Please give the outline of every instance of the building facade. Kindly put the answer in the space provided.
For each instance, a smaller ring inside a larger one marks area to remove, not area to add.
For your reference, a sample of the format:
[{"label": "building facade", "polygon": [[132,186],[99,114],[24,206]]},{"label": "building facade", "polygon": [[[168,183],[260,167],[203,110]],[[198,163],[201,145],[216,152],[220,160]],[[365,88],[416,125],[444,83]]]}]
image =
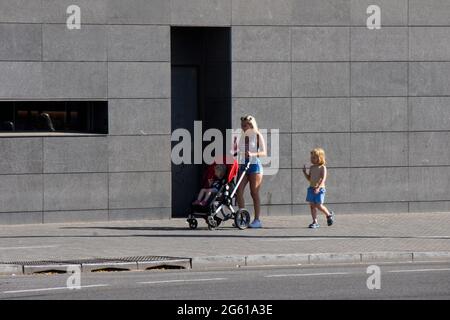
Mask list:
[{"label": "building facade", "polygon": [[[171,132],[186,120],[204,120],[208,127],[239,127],[240,115],[253,114],[261,128],[280,129],[280,168],[278,174],[265,177],[261,193],[263,215],[297,215],[309,212],[305,200],[307,186],[301,171],[304,164],[309,164],[309,151],[318,145],[325,149],[328,159],[327,204],[336,212],[362,213],[450,211],[450,0],[62,0],[0,0],[0,112],[3,128],[0,134],[0,224],[11,224],[170,218],[184,215],[173,210],[183,188],[193,188],[191,179],[180,177],[171,162]],[[367,27],[371,4],[381,8],[381,28],[372,30]],[[80,8],[81,29],[70,29],[67,24],[72,4]],[[55,130],[46,130],[45,114],[49,115]],[[45,129],[28,124],[40,118]],[[188,112],[187,105],[198,108]]]}]

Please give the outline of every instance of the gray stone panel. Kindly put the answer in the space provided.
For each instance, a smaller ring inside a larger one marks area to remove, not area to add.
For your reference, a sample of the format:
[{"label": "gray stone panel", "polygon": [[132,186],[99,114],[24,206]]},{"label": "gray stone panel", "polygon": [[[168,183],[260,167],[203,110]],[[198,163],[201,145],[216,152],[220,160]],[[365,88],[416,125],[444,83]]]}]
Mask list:
[{"label": "gray stone panel", "polygon": [[416,61],[420,60],[437,61],[450,61],[450,27],[412,27],[410,30],[410,59]]},{"label": "gray stone panel", "polygon": [[375,202],[398,201],[403,201],[407,200],[409,195],[408,186],[408,167],[400,167],[398,168],[350,168],[350,183],[351,187],[350,194],[350,202]]},{"label": "gray stone panel", "polygon": [[42,139],[36,138],[32,139],[26,138],[0,138],[0,148],[1,152],[0,163],[0,174],[13,174],[36,173],[42,173],[43,162],[42,143]]},{"label": "gray stone panel", "polygon": [[107,20],[109,24],[163,24],[168,25],[170,22],[170,1],[164,0],[130,0],[126,1],[120,0],[108,0],[107,7]]},{"label": "gray stone panel", "polygon": [[410,130],[424,131],[441,130],[450,130],[450,97],[417,97],[409,99],[410,109]]},{"label": "gray stone panel", "polygon": [[171,219],[171,208],[165,207],[167,208],[156,208],[134,209],[119,209],[109,210],[109,221],[116,221],[139,220],[146,220]]},{"label": "gray stone panel", "polygon": [[[260,195],[261,205],[270,205],[291,204],[292,200],[291,193],[291,169],[280,169],[276,175],[264,175],[263,180],[260,191]],[[247,186],[244,195],[246,205],[253,205],[253,201],[250,194],[250,188],[248,184]]]},{"label": "gray stone panel", "polygon": [[[107,21],[106,16],[108,0],[79,0],[75,1],[71,0],[41,0],[42,2],[43,21],[47,23],[65,23],[70,15],[67,12],[67,8],[71,5],[78,5],[80,8],[81,27],[80,32],[85,26],[82,24],[105,24]],[[74,30],[73,32],[78,32]]]},{"label": "gray stone panel", "polygon": [[350,131],[350,102],[349,98],[294,98],[292,101],[292,132],[343,132]]},{"label": "gray stone panel", "polygon": [[435,212],[450,212],[450,201],[434,201],[432,202],[410,202],[409,207],[410,212],[422,212],[426,213]]},{"label": "gray stone panel", "polygon": [[310,151],[318,147],[325,149],[326,159],[329,167],[349,167],[350,163],[350,133],[301,133],[292,135],[292,164],[293,168],[302,168],[305,164],[307,168],[311,165],[310,158]]},{"label": "gray stone panel", "polygon": [[293,0],[292,23],[298,25],[311,25],[318,26],[322,25],[345,26],[349,26],[351,21],[350,16],[350,0]]},{"label": "gray stone panel", "polygon": [[330,210],[333,210],[337,215],[342,214],[353,214],[351,213],[360,214],[381,214],[390,213],[394,214],[401,213],[408,213],[408,202],[383,202],[369,203],[363,202],[365,203],[334,203],[326,207]]},{"label": "gray stone panel", "polygon": [[409,0],[409,19],[410,25],[423,25],[427,26],[434,25],[441,25],[450,26],[450,2],[446,0],[429,0],[425,1],[421,0]]},{"label": "gray stone panel", "polygon": [[112,98],[170,98],[170,63],[160,62],[162,63],[144,62],[114,62],[108,64],[108,95]]},{"label": "gray stone panel", "polygon": [[411,166],[421,166],[450,165],[450,132],[410,132],[409,137],[410,154],[409,157]]},{"label": "gray stone panel", "polygon": [[91,222],[108,221],[108,210],[81,210],[79,211],[47,211],[43,212],[43,223],[60,223],[87,222]]},{"label": "gray stone panel", "polygon": [[42,182],[42,175],[0,175],[0,207],[3,212],[14,212],[37,211],[42,211],[43,207]]},{"label": "gray stone panel", "polygon": [[170,61],[170,26],[140,26],[116,25],[108,27],[108,61]]},{"label": "gray stone panel", "polygon": [[34,212],[0,212],[0,225],[13,225],[34,224],[38,224],[42,223],[42,211],[38,211]]},{"label": "gray stone panel", "polygon": [[44,175],[44,210],[56,210],[83,210],[108,209],[108,183],[107,174],[99,173],[90,173],[88,174],[48,174]]},{"label": "gray stone panel", "polygon": [[128,171],[170,171],[171,165],[171,141],[169,135],[161,135],[153,136],[115,136],[109,138],[109,172]]},{"label": "gray stone panel", "polygon": [[171,24],[174,25],[205,26],[231,26],[231,0],[171,0]]},{"label": "gray stone panel", "polygon": [[[325,204],[330,203],[342,203],[349,202],[350,192],[350,178],[349,169],[333,168],[327,168],[326,192],[325,199]],[[309,204],[306,202],[307,188],[309,187],[309,183],[304,176],[302,170],[293,170],[292,178],[293,184],[292,192],[293,196],[293,204]],[[294,208],[294,215],[297,209]],[[308,211],[309,213],[309,206]]]},{"label": "gray stone panel", "polygon": [[292,0],[278,0],[275,2],[272,0],[232,0],[232,21],[233,25],[291,25],[292,7]]},{"label": "gray stone panel", "polygon": [[378,30],[370,30],[366,27],[353,27],[351,33],[351,57],[352,61],[404,61],[408,60],[408,28],[404,27],[383,27]]},{"label": "gray stone panel", "polygon": [[171,110],[170,99],[109,99],[108,111],[109,127],[109,135],[125,135],[148,134],[171,134]]},{"label": "gray stone panel", "polygon": [[[267,216],[288,216],[292,215],[292,205],[261,205],[261,217],[263,225],[264,225],[264,218]],[[250,202],[246,202],[246,208],[250,213],[254,212],[254,207],[252,204],[251,198],[250,197]],[[230,225],[232,224],[228,222],[227,222],[226,223]]]},{"label": "gray stone panel", "polygon": [[341,96],[349,96],[349,90],[350,80],[349,64],[344,62],[340,63],[292,63],[292,97],[318,97]]},{"label": "gray stone panel", "polygon": [[43,94],[43,98],[106,98],[107,94],[107,64],[102,62],[48,62],[43,64],[43,73],[42,77],[44,90]]},{"label": "gray stone panel", "polygon": [[238,63],[236,62],[232,64],[232,87],[233,97],[289,97],[291,93],[291,65],[288,63]]},{"label": "gray stone panel", "polygon": [[408,166],[408,134],[403,132],[395,133],[383,132],[381,133],[351,133],[351,167],[363,167],[367,166],[371,167],[386,166]]},{"label": "gray stone panel", "polygon": [[278,129],[282,132],[291,132],[291,98],[234,98],[232,104],[233,102],[232,110],[233,114],[232,123],[232,128],[240,128],[241,122],[239,118],[246,115],[250,115],[254,116],[260,129]]},{"label": "gray stone panel", "polygon": [[286,27],[269,27],[261,26],[257,27],[237,26],[232,28],[232,61],[290,61],[291,57],[291,36],[290,28]]},{"label": "gray stone panel", "polygon": [[[262,159],[264,165],[266,162],[264,161],[270,161],[275,160],[278,154],[279,168],[291,168],[292,160],[291,162],[292,154],[292,145],[291,134],[278,134],[278,152],[277,154],[276,148],[272,148],[273,144],[272,143],[272,137],[271,135],[266,138],[267,150],[268,157]],[[273,166],[275,164],[267,163],[268,166]]]},{"label": "gray stone panel", "polygon": [[31,61],[38,61],[41,59],[42,49],[42,33],[41,26],[37,24],[2,24],[0,27],[0,60],[11,60],[18,61],[22,60]]},{"label": "gray stone panel", "polygon": [[448,192],[450,189],[450,167],[409,167],[410,187],[410,201],[443,201],[450,200],[450,193]]},{"label": "gray stone panel", "polygon": [[407,98],[399,98],[395,97],[391,98],[380,97],[378,98],[351,98],[351,127],[352,131],[406,131],[408,126],[407,108]]},{"label": "gray stone panel", "polygon": [[349,52],[350,38],[350,27],[294,27],[292,30],[292,61],[348,61],[350,58]]},{"label": "gray stone panel", "polygon": [[354,96],[407,96],[407,63],[397,62],[362,62],[360,63],[352,63],[351,68],[351,91]]},{"label": "gray stone panel", "polygon": [[351,0],[351,13],[352,25],[359,26],[367,26],[367,20],[373,13],[367,14],[367,8],[372,5],[376,5],[380,7],[381,11],[381,24],[382,28],[385,26],[406,26],[408,23],[408,0]]},{"label": "gray stone panel", "polygon": [[53,24],[49,25],[43,25],[43,61],[107,61],[107,38],[106,27],[101,25],[85,25],[79,30],[69,30],[65,24]]},{"label": "gray stone panel", "polygon": [[42,89],[43,85],[42,80],[42,64],[39,62],[0,62],[0,83],[2,84],[0,87],[0,98],[15,99],[23,99],[40,98],[42,95]]},{"label": "gray stone panel", "polygon": [[149,172],[147,173],[137,172],[135,173],[111,173],[109,176],[109,209],[123,209],[154,208],[171,207],[171,172]]},{"label": "gray stone panel", "polygon": [[450,95],[450,62],[411,62],[409,74],[410,95],[415,96],[437,96]]},{"label": "gray stone panel", "polygon": [[44,139],[44,173],[62,173],[85,172],[108,172],[108,141],[106,137],[48,137]]},{"label": "gray stone panel", "polygon": [[0,23],[42,23],[42,4],[40,0],[0,0]]}]

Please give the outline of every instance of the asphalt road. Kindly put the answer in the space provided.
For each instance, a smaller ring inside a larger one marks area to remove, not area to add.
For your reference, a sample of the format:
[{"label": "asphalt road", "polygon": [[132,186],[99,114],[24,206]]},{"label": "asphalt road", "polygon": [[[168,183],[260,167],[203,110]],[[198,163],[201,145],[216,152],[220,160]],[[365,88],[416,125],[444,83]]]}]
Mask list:
[{"label": "asphalt road", "polygon": [[372,274],[367,273],[367,265],[274,267],[262,267],[207,271],[176,271],[110,272],[81,274],[81,289],[68,289],[66,285],[69,275],[0,276],[0,300],[26,299],[41,300],[66,299],[74,300],[81,299],[108,299],[117,299],[150,300],[167,299],[171,300],[210,299],[239,300],[319,299],[450,299],[450,263],[411,263],[407,264],[380,264],[380,289],[369,290],[367,286],[368,279]]}]

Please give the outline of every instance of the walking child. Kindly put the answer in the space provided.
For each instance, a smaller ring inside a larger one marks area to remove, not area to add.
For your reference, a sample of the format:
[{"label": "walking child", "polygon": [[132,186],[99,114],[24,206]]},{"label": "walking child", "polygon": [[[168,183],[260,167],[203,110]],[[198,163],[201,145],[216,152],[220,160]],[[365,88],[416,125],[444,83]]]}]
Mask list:
[{"label": "walking child", "polygon": [[303,168],[303,173],[306,179],[309,181],[310,185],[307,190],[307,194],[306,201],[310,203],[311,215],[313,220],[309,227],[314,229],[320,227],[317,218],[317,210],[322,211],[326,215],[328,227],[333,224],[335,219],[334,212],[328,210],[324,205],[326,189],[327,170],[326,166],[325,153],[322,148],[315,148],[310,152],[312,165],[308,174],[305,164]]}]

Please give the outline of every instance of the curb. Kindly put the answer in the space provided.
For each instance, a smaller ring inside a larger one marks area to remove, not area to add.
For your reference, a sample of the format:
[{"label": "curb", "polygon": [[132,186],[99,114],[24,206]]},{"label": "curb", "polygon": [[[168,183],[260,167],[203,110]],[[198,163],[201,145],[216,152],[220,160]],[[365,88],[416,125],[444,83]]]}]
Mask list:
[{"label": "curb", "polygon": [[196,257],[192,259],[192,269],[199,270],[211,268],[222,268],[273,265],[273,266],[290,265],[314,265],[337,264],[357,264],[391,262],[439,262],[446,261],[450,262],[450,252],[366,252],[364,253],[327,253],[305,254],[270,254],[239,256],[216,256]]},{"label": "curb", "polygon": [[342,253],[289,254],[268,254],[246,255],[208,256],[173,260],[169,263],[166,261],[150,261],[128,262],[106,263],[99,263],[48,265],[28,265],[0,264],[0,275],[26,275],[56,271],[63,272],[67,272],[67,267],[79,267],[82,272],[94,272],[109,269],[133,271],[142,271],[163,266],[172,267],[183,269],[203,270],[213,268],[235,268],[257,266],[321,265],[332,264],[359,264],[393,262],[450,262],[450,252],[443,251],[433,252],[388,252]]}]

